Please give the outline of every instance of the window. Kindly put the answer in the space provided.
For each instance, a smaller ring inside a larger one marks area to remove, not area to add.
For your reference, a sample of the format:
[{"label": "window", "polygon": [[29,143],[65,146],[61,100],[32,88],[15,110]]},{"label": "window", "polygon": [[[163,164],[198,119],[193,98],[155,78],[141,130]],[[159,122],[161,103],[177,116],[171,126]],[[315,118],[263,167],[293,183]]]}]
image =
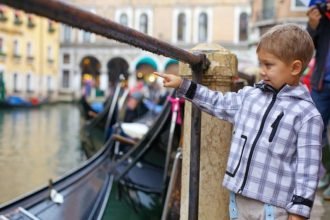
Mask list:
[{"label": "window", "polygon": [[15,57],[19,57],[19,45],[18,40],[14,40],[13,51],[13,53]]},{"label": "window", "polygon": [[3,22],[7,21],[7,17],[5,13],[5,9],[2,4],[1,6],[0,4],[0,21]]},{"label": "window", "polygon": [[52,47],[50,46],[48,46],[47,49],[47,58],[49,62],[53,61],[52,51]]},{"label": "window", "polygon": [[27,76],[26,84],[27,82],[26,87],[27,92],[31,92],[32,91],[31,86],[31,75],[30,74],[28,75]]},{"label": "window", "polygon": [[308,7],[304,4],[304,0],[291,0],[291,10],[296,11],[303,11],[307,10]]},{"label": "window", "polygon": [[198,41],[200,42],[204,42],[206,41],[208,36],[207,37],[208,27],[208,18],[206,13],[204,12],[200,14],[198,20]]},{"label": "window", "polygon": [[13,86],[14,92],[17,92],[18,90],[18,76],[16,72],[13,76]]},{"label": "window", "polygon": [[65,88],[69,88],[70,78],[69,72],[68,70],[64,70],[63,72],[62,79],[62,87]]},{"label": "window", "polygon": [[273,0],[263,0],[262,17],[262,19],[273,19],[275,15],[275,10],[274,12],[275,5],[275,1]]},{"label": "window", "polygon": [[120,16],[119,21],[119,23],[125,26],[128,26],[128,17],[126,13],[122,13]]},{"label": "window", "polygon": [[244,12],[240,14],[239,21],[239,41],[247,41],[248,39],[248,16],[246,12]]},{"label": "window", "polygon": [[178,17],[177,35],[177,40],[180,41],[185,41],[186,37],[186,15],[184,13],[180,13]]},{"label": "window", "polygon": [[0,38],[0,55],[3,55],[4,53],[4,45],[3,38]]},{"label": "window", "polygon": [[[133,18],[132,20],[133,14],[133,10],[130,6],[128,7],[120,8],[116,9],[115,14],[115,21],[122,25],[129,27],[131,27],[134,25],[132,24]],[[140,14],[139,10],[137,10],[135,16],[136,14],[136,27],[138,27],[139,17]]]},{"label": "window", "polygon": [[65,64],[69,64],[70,62],[70,55],[66,53],[63,55],[63,63]]},{"label": "window", "polygon": [[146,13],[142,13],[140,16],[139,25],[139,30],[144,33],[147,34],[148,32],[148,17]]},{"label": "window", "polygon": [[21,16],[19,12],[17,11],[15,11],[14,14],[14,24],[17,25],[21,25],[22,23],[22,21],[20,17]]},{"label": "window", "polygon": [[71,27],[66,25],[63,25],[63,41],[66,42],[71,42]]},{"label": "window", "polygon": [[32,58],[33,57],[32,54],[32,46],[31,42],[28,42],[27,45],[27,56],[28,58]]},{"label": "window", "polygon": [[48,76],[47,79],[47,91],[50,92],[52,91],[52,86],[51,88],[52,83],[52,79],[51,76]]},{"label": "window", "polygon": [[28,24],[27,24],[29,28],[31,28],[35,27],[35,24],[33,20],[33,16],[32,15],[28,15]]},{"label": "window", "polygon": [[51,33],[55,32],[54,22],[50,20],[48,20],[48,32]]},{"label": "window", "polygon": [[83,42],[87,43],[91,42],[91,33],[89,32],[83,31]]}]

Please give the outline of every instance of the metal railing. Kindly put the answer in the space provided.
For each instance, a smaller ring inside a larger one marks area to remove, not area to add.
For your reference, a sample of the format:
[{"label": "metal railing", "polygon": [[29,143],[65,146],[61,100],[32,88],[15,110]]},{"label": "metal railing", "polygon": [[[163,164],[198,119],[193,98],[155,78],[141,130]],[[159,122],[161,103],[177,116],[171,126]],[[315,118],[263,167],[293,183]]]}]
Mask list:
[{"label": "metal railing", "polygon": [[[17,9],[51,19],[58,22],[90,32],[134,46],[159,55],[170,57],[189,64],[193,72],[192,77],[195,82],[200,83],[202,78],[202,74],[208,69],[210,63],[204,54],[195,54],[174,46],[170,44],[147,35],[97,15],[77,8],[62,2],[54,0],[0,0],[1,3]],[[199,109],[193,105],[192,110],[191,146],[190,158],[189,201],[188,219],[193,220],[198,219],[199,185],[199,173],[200,169],[199,164],[200,153],[201,125],[201,113]]]}]

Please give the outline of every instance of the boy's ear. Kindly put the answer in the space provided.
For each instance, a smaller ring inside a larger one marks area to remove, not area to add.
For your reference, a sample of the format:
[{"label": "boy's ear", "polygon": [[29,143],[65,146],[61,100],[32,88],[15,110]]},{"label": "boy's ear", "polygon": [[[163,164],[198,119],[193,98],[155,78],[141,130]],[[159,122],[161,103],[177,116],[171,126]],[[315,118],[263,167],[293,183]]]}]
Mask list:
[{"label": "boy's ear", "polygon": [[292,62],[291,69],[291,73],[294,77],[295,76],[299,75],[302,71],[302,62],[299,60],[295,60]]}]

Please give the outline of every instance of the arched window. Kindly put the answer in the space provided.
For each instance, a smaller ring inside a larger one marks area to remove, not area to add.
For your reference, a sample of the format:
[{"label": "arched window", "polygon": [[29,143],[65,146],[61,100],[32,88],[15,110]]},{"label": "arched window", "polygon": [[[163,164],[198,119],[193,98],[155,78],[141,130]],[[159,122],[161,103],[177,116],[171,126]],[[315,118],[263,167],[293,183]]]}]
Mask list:
[{"label": "arched window", "polygon": [[177,40],[180,41],[184,41],[186,38],[186,15],[184,13],[180,13],[178,16],[177,25]]},{"label": "arched window", "polygon": [[198,41],[200,42],[204,42],[206,41],[208,36],[207,37],[208,27],[208,18],[206,13],[204,12],[199,15],[198,24]]},{"label": "arched window", "polygon": [[144,33],[147,34],[148,32],[148,17],[146,13],[144,13],[140,15],[139,26],[139,30]]},{"label": "arched window", "polygon": [[126,13],[122,13],[120,16],[119,21],[119,23],[125,26],[128,26],[128,17]]},{"label": "arched window", "polygon": [[247,41],[248,39],[248,17],[247,13],[244,12],[240,14],[239,21],[239,41]]}]

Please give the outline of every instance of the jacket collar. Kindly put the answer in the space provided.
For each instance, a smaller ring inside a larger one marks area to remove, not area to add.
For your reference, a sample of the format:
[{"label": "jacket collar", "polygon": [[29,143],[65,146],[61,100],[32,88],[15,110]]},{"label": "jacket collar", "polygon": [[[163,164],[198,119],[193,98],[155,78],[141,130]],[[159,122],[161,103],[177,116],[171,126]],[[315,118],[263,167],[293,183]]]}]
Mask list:
[{"label": "jacket collar", "polygon": [[295,98],[307,101],[313,103],[309,92],[307,88],[302,84],[301,83],[297,86],[291,86],[287,84],[284,85],[278,90],[267,84],[262,81],[259,82],[255,84],[256,89],[257,88],[264,92],[271,92],[277,95],[277,97],[286,97]]}]

